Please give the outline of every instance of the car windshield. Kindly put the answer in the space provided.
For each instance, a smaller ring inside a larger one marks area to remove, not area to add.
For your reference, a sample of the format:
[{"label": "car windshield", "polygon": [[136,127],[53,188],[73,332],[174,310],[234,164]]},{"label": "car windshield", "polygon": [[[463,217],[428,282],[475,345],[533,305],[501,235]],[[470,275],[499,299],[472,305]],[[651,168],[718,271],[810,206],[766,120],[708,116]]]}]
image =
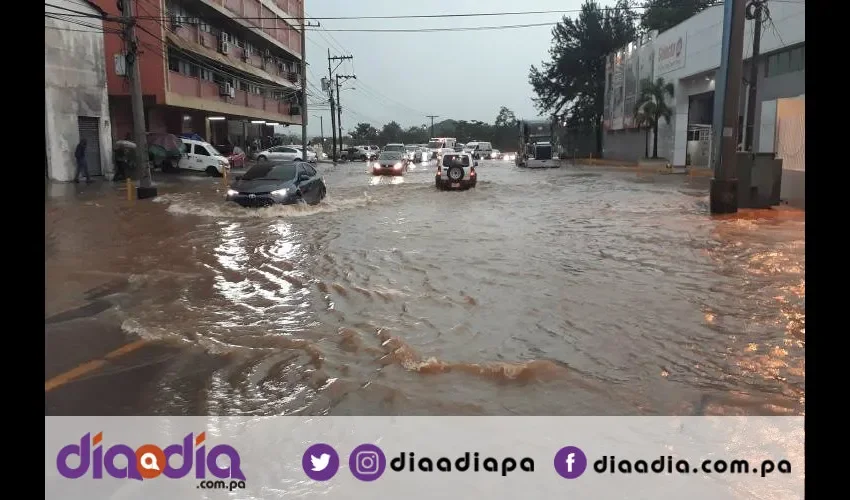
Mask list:
[{"label": "car windshield", "polygon": [[200,145],[204,147],[210,154],[212,156],[223,156],[215,147],[210,144],[206,143],[200,143]]},{"label": "car windshield", "polygon": [[384,151],[396,152],[400,152],[405,150],[404,146],[400,145],[387,145],[384,149]]},{"label": "car windshield", "polygon": [[256,180],[260,179],[267,180],[275,180],[286,181],[294,179],[296,174],[296,165],[293,163],[286,163],[284,164],[267,164],[257,165],[251,168],[243,175],[242,180]]},{"label": "car windshield", "polygon": [[448,167],[457,165],[458,166],[465,166],[463,167],[470,166],[469,157],[464,155],[447,155],[443,157],[443,166]]},{"label": "car windshield", "polygon": [[392,160],[394,161],[403,159],[401,153],[396,151],[383,151],[379,156],[379,160]]}]

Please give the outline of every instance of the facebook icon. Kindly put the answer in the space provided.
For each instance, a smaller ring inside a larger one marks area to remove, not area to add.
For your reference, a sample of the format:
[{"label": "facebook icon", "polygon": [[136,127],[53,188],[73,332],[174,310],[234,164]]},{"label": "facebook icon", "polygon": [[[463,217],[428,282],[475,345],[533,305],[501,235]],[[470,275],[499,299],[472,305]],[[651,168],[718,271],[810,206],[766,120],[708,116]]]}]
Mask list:
[{"label": "facebook icon", "polygon": [[587,467],[587,458],[582,450],[573,446],[567,446],[559,450],[556,454],[554,460],[554,466],[557,473],[561,476],[567,479],[573,479],[577,478],[583,474]]}]

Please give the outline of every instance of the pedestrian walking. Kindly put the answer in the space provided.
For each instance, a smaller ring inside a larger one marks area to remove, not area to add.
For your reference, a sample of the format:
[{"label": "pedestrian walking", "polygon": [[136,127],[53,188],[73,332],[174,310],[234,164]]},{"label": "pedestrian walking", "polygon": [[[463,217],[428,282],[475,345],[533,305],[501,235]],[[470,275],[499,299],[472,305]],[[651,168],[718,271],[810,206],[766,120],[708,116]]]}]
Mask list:
[{"label": "pedestrian walking", "polygon": [[87,140],[83,137],[77,146],[75,151],[76,167],[74,182],[78,183],[81,172],[85,175],[87,183],[91,183],[90,175],[89,175],[87,162],[85,154],[86,154]]}]

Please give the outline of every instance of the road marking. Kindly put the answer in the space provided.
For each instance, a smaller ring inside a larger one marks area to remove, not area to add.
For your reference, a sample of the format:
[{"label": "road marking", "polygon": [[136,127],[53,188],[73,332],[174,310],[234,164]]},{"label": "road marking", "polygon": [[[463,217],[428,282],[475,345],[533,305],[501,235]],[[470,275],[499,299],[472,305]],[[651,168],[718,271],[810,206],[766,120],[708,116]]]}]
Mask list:
[{"label": "road marking", "polygon": [[103,358],[89,361],[81,364],[46,381],[45,384],[45,393],[50,391],[75,380],[104,366],[108,361],[130,353],[147,344],[147,340],[139,339],[116,349],[106,354]]}]

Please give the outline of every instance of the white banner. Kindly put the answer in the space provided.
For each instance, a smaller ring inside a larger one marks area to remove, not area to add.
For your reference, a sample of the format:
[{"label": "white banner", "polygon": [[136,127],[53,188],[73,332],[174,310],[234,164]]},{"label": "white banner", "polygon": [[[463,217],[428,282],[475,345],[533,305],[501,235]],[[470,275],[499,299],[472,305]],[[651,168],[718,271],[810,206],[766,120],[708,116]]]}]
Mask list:
[{"label": "white banner", "polygon": [[45,478],[47,499],[262,499],[285,498],[366,499],[435,499],[439,498],[534,499],[562,498],[708,500],[733,499],[803,499],[803,417],[225,417],[46,417]]}]

